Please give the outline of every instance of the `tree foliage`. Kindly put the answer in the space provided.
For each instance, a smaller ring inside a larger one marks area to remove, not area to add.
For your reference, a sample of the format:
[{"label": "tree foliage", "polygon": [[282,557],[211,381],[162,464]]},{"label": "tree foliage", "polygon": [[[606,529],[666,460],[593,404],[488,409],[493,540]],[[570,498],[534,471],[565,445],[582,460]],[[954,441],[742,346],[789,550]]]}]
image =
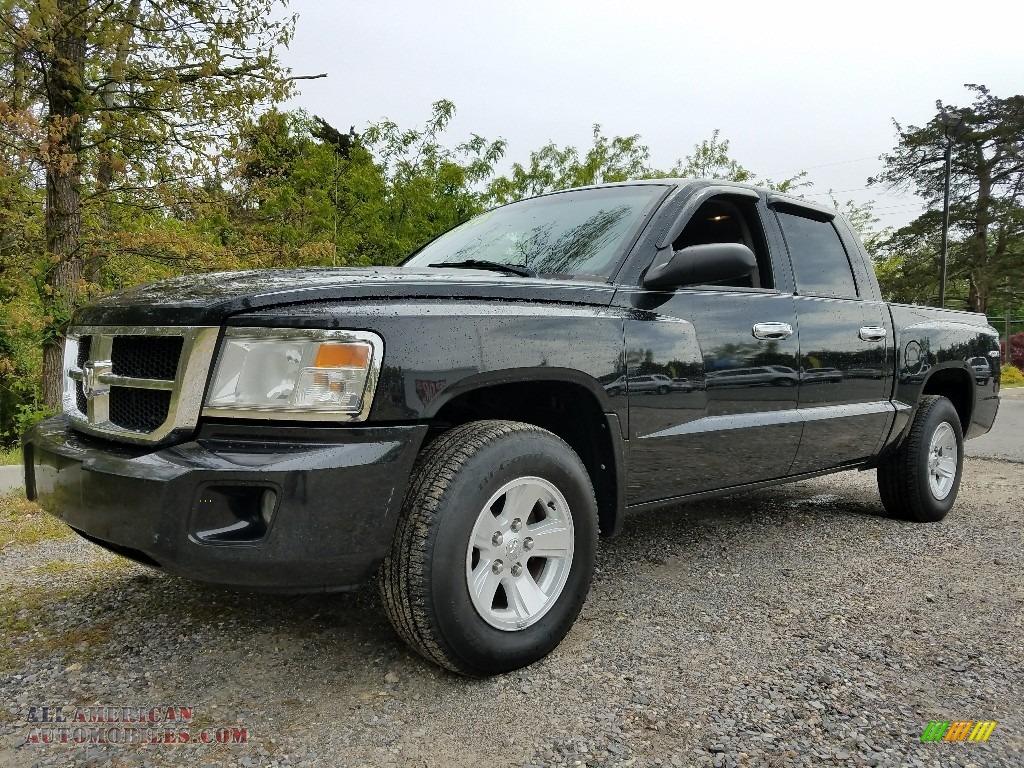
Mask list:
[{"label": "tree foliage", "polygon": [[694,145],[693,152],[677,162],[666,175],[674,177],[717,179],[755,184],[780,192],[793,192],[809,185],[806,171],[801,171],[793,176],[778,182],[765,178],[760,178],[740,164],[730,153],[730,143],[728,139],[720,138],[720,130],[715,128],[710,137]]},{"label": "tree foliage", "polygon": [[56,408],[60,397],[61,338],[66,323],[82,295],[103,284],[108,261],[115,256],[174,261],[191,256],[180,237],[125,237],[154,230],[193,180],[211,168],[225,139],[239,122],[263,105],[290,95],[292,79],[277,61],[277,51],[291,40],[294,18],[277,19],[278,0],[0,0],[0,122],[4,155],[15,159],[46,193],[42,242],[27,251],[32,262],[20,266],[38,273],[39,296],[45,321],[44,338],[45,402]]},{"label": "tree foliage", "polygon": [[300,112],[283,113],[272,110],[245,124],[226,157],[227,175],[211,183],[222,206],[204,219],[204,226],[246,266],[279,266],[393,264],[420,245],[484,209],[483,188],[505,150],[504,140],[491,141],[474,134],[451,149],[446,146],[445,132],[456,110],[450,101],[438,101],[423,127],[402,128],[389,119],[374,123],[358,135],[353,128],[346,135],[320,118]]},{"label": "tree foliage", "polygon": [[[1007,301],[1024,275],[1024,96],[996,97],[983,85],[967,84],[975,99],[964,108],[936,101],[937,116],[923,126],[902,126],[897,122],[898,143],[891,152],[883,156],[884,172],[868,182],[913,191],[925,199],[929,209],[911,224],[895,233],[886,245],[886,291],[900,299],[937,294],[938,263],[945,175],[943,159],[947,143],[952,141],[949,266],[950,293],[972,310],[985,312],[994,298]],[[942,113],[958,113],[966,132],[956,138],[942,119]]]},{"label": "tree foliage", "polygon": [[572,146],[560,147],[552,141],[531,153],[528,166],[516,162],[509,173],[493,180],[486,191],[489,202],[502,204],[553,191],[602,183],[649,177],[653,174],[647,165],[649,150],[639,135],[606,137],[600,124],[594,124],[592,131],[592,146],[584,152]]}]

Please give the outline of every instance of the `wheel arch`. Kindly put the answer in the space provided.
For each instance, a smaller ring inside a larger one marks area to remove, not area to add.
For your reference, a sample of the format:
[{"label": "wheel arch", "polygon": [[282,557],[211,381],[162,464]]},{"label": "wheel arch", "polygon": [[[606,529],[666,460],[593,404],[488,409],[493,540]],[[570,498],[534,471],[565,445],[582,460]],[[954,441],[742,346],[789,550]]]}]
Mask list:
[{"label": "wheel arch", "polygon": [[462,380],[431,404],[430,422],[431,428],[424,445],[455,426],[482,419],[504,419],[533,424],[549,431],[561,438],[577,453],[587,470],[594,488],[599,514],[599,527],[602,535],[611,536],[621,531],[625,504],[625,464],[623,440],[618,417],[611,409],[608,396],[596,381],[578,372],[544,368],[541,375],[527,376],[524,371],[515,371],[513,376],[492,372]]},{"label": "wheel arch", "polygon": [[952,403],[958,414],[963,434],[967,434],[975,406],[974,379],[973,373],[967,367],[952,363],[944,363],[932,369],[922,384],[921,395],[934,395],[946,397]]}]

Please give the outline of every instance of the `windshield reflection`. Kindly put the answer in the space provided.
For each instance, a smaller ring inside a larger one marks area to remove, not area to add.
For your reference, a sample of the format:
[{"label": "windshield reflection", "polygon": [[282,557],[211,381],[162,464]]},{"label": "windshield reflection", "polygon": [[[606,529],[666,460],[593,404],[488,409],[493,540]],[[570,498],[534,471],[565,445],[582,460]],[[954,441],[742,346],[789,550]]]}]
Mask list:
[{"label": "windshield reflection", "polygon": [[564,275],[592,275],[610,277],[624,249],[651,206],[665,192],[659,185],[583,190],[547,196],[512,204],[481,215],[456,228],[429,245],[403,264],[408,267],[422,267],[446,263],[486,261],[533,269],[540,273]]}]

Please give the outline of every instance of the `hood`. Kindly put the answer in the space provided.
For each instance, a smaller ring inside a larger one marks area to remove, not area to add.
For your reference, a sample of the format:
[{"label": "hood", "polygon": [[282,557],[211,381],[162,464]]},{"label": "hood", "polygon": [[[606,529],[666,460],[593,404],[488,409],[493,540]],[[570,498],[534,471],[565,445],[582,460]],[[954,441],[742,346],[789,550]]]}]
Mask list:
[{"label": "hood", "polygon": [[74,317],[74,325],[218,325],[231,315],[277,306],[348,299],[459,298],[551,302],[605,306],[610,304],[615,289],[606,283],[575,279],[526,278],[476,270],[448,269],[411,269],[396,267],[369,268],[309,268],[196,274],[139,286],[107,296],[79,310]]}]

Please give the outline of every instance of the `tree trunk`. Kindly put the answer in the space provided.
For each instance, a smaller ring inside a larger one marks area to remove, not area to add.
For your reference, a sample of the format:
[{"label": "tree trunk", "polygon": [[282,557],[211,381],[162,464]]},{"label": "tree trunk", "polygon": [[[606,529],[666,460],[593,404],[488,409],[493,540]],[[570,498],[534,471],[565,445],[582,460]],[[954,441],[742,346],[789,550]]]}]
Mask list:
[{"label": "tree trunk", "polygon": [[84,0],[57,0],[53,21],[53,55],[46,63],[48,113],[46,122],[49,144],[46,154],[46,193],[45,232],[47,256],[51,265],[46,275],[43,308],[49,324],[43,347],[43,392],[45,405],[55,411],[61,408],[63,345],[67,325],[75,305],[82,277],[82,267],[79,250],[81,230],[81,169],[84,65],[85,60]]},{"label": "tree trunk", "polygon": [[[96,174],[96,193],[102,197],[101,222],[105,241],[86,263],[86,276],[90,282],[99,285],[102,281],[104,265],[110,253],[109,239],[114,227],[114,200],[111,193],[115,175],[115,159],[116,145],[109,133],[109,126],[103,125]],[[115,50],[115,54],[104,86],[100,89],[99,98],[104,109],[110,111],[117,106],[118,84],[123,82],[124,74],[140,11],[141,0],[132,0],[125,12],[125,31]]]}]

